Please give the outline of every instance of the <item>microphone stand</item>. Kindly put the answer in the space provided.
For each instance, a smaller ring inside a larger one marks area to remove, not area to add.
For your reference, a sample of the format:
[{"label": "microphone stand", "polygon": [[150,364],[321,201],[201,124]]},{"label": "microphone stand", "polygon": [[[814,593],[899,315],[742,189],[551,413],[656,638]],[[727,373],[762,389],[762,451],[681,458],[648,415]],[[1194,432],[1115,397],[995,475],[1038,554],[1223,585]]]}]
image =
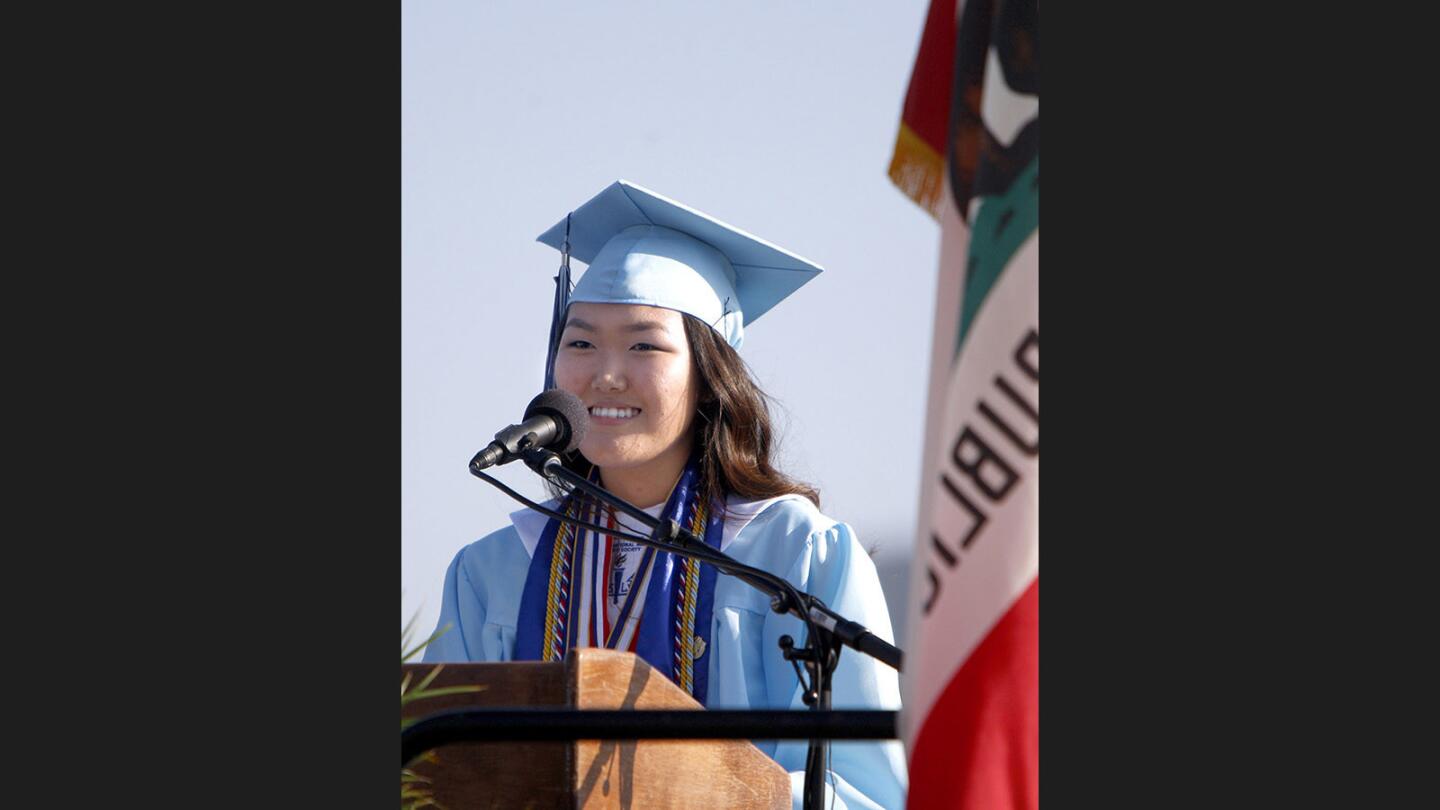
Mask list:
[{"label": "microphone stand", "polygon": [[[796,648],[789,634],[778,639],[783,658],[792,663],[802,687],[806,687],[798,662],[803,662],[810,675],[808,688],[803,689],[802,700],[816,712],[830,709],[832,674],[837,666],[842,646],[850,646],[900,671],[903,654],[898,648],[871,634],[866,628],[830,610],[821,600],[802,592],[781,577],[737,561],[706,544],[674,520],[660,520],[564,467],[557,454],[522,439],[519,455],[533,471],[556,484],[581,491],[617,509],[651,529],[649,538],[628,538],[665,551],[699,559],[769,595],[773,612],[794,615],[809,628],[805,647]],[[820,810],[823,801],[824,741],[811,738],[807,755],[804,798],[805,810]]]}]

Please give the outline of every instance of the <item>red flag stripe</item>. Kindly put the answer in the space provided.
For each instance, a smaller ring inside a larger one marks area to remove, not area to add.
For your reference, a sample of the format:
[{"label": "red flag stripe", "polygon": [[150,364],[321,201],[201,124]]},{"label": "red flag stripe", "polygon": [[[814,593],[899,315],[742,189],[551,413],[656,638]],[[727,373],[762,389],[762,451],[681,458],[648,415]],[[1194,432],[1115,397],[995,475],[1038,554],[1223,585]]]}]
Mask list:
[{"label": "red flag stripe", "polygon": [[915,738],[910,759],[910,784],[907,807],[913,810],[936,808],[982,810],[993,808],[1038,808],[1039,707],[1038,636],[1038,575],[956,672],[930,710]]}]

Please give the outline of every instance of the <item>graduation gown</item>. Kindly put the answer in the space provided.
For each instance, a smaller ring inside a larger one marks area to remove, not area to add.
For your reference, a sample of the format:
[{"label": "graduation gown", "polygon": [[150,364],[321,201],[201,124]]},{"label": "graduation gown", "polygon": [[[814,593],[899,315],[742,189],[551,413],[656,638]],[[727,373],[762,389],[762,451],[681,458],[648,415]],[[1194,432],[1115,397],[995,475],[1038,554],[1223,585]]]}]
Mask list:
[{"label": "graduation gown", "polygon": [[[742,563],[776,573],[892,644],[893,630],[875,567],[849,526],[826,517],[801,496],[786,496],[758,501],[729,500],[721,550]],[[511,514],[512,524],[462,548],[447,569],[438,627],[452,626],[425,649],[424,662],[497,662],[513,660],[518,612],[531,556],[548,518],[527,509]],[[778,639],[787,633],[800,645],[806,637],[805,625],[793,616],[773,613],[767,595],[723,573],[715,581],[710,645],[695,662],[708,664],[708,708],[806,710],[793,666],[781,657]],[[826,777],[826,806],[837,808],[904,808],[907,779],[906,761],[900,742],[831,742],[831,768]],[[832,709],[900,709],[898,672],[847,647],[832,678]],[[804,768],[808,742],[796,741],[756,741],[756,745],[790,773],[794,808],[802,808]]]}]

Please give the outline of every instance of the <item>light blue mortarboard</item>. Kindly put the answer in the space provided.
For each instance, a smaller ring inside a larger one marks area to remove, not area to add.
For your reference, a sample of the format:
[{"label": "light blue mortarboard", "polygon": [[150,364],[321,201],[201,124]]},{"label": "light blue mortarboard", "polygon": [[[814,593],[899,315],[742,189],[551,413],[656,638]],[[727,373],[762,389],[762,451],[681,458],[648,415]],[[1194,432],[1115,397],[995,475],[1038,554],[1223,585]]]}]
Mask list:
[{"label": "light blue mortarboard", "polygon": [[[742,345],[744,328],[822,271],[818,265],[691,208],[621,179],[609,186],[538,237],[538,241],[563,251],[568,237],[570,256],[589,265],[567,300],[573,302],[641,304],[666,308],[690,314],[712,326],[734,349]],[[563,291],[557,289],[557,315],[563,318]]]}]

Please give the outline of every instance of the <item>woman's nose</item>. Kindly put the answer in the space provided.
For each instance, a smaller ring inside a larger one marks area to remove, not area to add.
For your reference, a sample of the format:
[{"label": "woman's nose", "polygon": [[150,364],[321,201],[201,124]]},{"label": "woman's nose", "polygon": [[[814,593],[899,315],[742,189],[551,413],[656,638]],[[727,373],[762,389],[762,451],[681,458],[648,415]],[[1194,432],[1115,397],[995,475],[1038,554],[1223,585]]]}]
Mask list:
[{"label": "woman's nose", "polygon": [[625,389],[625,378],[623,374],[618,368],[607,366],[600,369],[596,375],[593,384],[596,389],[602,391],[619,391]]}]

